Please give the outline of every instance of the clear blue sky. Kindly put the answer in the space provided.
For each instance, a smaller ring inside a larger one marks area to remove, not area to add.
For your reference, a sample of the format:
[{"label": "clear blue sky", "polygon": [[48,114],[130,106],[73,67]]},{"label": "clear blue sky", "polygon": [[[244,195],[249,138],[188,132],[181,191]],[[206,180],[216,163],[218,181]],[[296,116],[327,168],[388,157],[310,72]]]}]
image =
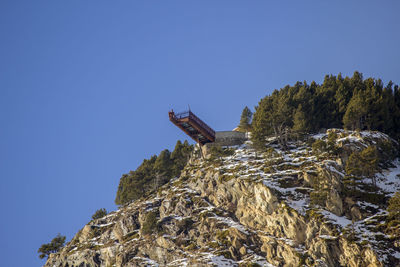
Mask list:
[{"label": "clear blue sky", "polygon": [[38,259],[37,249],[41,244],[49,242],[57,233],[66,234],[68,241],[86,223],[97,208],[115,210],[114,199],[121,175],[135,169],[144,159],[166,148],[173,149],[177,139],[186,139],[185,135],[168,121],[167,111],[173,108],[177,111],[186,109],[189,104],[191,109],[216,130],[230,130],[237,125],[243,107],[247,105],[253,109],[260,99],[274,90],[301,80],[322,82],[325,74],[351,75],[356,69],[368,77],[382,78],[384,82],[400,83],[400,1],[155,1],[100,1],[0,0],[0,208],[1,266],[39,266],[45,262]]}]

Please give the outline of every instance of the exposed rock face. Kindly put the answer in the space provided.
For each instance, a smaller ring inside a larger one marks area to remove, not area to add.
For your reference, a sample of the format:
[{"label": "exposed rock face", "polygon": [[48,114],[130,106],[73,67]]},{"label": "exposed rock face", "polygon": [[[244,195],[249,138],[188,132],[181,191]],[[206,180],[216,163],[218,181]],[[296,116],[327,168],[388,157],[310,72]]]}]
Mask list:
[{"label": "exposed rock face", "polygon": [[[384,203],[380,206],[358,201],[343,195],[344,162],[349,156],[343,152],[343,156],[319,158],[311,154],[306,143],[291,146],[290,151],[281,151],[276,147],[257,159],[253,151],[245,145],[236,149],[234,155],[213,162],[192,159],[179,178],[162,187],[156,195],[136,201],[86,225],[59,253],[50,256],[45,266],[180,266],[386,266],[400,265],[400,260],[392,255],[397,253],[393,240],[388,239],[378,242],[368,222],[384,214]],[[392,177],[400,168],[383,171],[381,184],[396,182],[398,186],[400,181],[390,181],[384,177]],[[313,204],[309,194],[318,190],[326,193],[319,204]],[[351,148],[366,145],[361,135],[358,144],[353,141]],[[340,144],[345,143],[344,137],[349,135],[344,133]],[[382,193],[393,193],[382,189]],[[156,218],[156,222],[151,221],[152,216]],[[375,138],[388,138],[382,135]]]}]

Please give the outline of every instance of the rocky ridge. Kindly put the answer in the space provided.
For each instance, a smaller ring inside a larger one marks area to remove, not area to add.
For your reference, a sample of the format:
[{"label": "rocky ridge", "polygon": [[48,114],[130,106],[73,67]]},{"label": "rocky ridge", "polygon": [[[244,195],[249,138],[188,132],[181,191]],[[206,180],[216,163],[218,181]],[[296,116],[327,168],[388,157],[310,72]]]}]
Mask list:
[{"label": "rocky ridge", "polygon": [[[79,231],[75,236],[59,253],[49,255],[46,266],[218,266],[400,266],[400,242],[393,237],[384,233],[379,226],[383,224],[387,215],[385,202],[378,203],[375,198],[355,199],[344,194],[345,165],[350,154],[371,145],[387,144],[398,145],[385,134],[377,132],[348,132],[332,128],[327,133],[311,136],[308,142],[300,141],[290,143],[288,151],[281,150],[272,137],[269,141],[267,152],[260,154],[255,153],[249,142],[241,146],[230,148],[233,155],[205,160],[193,157],[180,176],[160,188],[157,193],[124,206],[102,218],[92,221]],[[400,162],[396,158],[375,174],[379,199],[386,199],[400,189]],[[338,153],[323,152],[316,154],[311,150],[311,143],[318,139],[327,141],[329,132],[335,132],[335,147],[340,148]],[[371,180],[365,179],[362,183],[371,184]]]}]

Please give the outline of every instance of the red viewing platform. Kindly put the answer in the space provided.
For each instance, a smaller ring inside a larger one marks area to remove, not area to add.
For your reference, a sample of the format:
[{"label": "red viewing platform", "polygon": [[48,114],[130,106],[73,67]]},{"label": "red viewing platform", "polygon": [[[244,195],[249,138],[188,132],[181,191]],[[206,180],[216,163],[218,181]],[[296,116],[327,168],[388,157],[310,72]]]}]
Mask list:
[{"label": "red viewing platform", "polygon": [[170,121],[173,123],[193,139],[201,145],[215,141],[215,131],[205,123],[189,110],[187,111],[175,114],[173,110],[168,113]]}]

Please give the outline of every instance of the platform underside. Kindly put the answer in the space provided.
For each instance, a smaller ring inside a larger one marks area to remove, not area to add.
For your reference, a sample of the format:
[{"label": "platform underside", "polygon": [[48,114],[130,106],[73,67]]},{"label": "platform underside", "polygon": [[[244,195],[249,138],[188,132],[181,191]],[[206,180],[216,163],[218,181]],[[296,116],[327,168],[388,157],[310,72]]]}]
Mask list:
[{"label": "platform underside", "polygon": [[201,145],[215,141],[215,131],[190,111],[176,114],[173,111],[169,112],[169,117],[170,121],[174,123],[178,127],[193,139]]}]

